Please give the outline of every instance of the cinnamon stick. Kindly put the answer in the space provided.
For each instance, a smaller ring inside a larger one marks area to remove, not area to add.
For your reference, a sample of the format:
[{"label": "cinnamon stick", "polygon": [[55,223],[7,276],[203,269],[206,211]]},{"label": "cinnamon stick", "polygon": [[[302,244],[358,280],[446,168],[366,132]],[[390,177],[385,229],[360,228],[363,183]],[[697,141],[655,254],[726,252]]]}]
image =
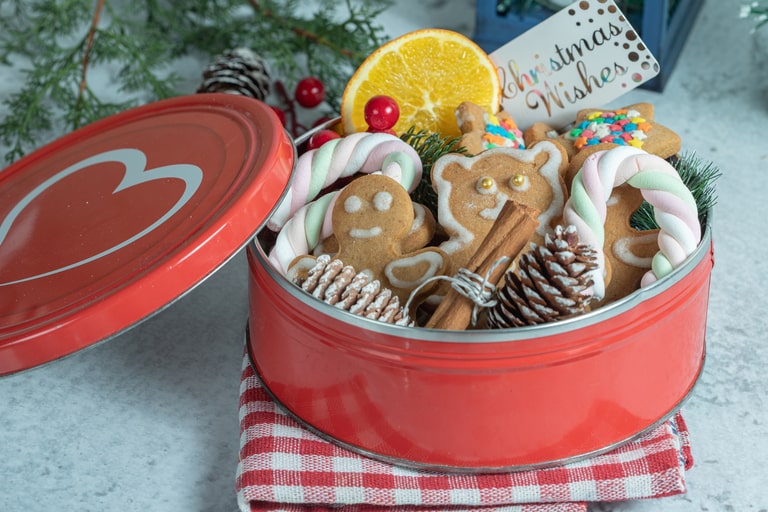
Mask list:
[{"label": "cinnamon stick", "polygon": [[[534,208],[509,200],[502,208],[493,226],[467,265],[467,270],[481,276],[485,275],[499,259],[506,256],[513,259],[526,246],[539,224],[537,219],[539,212]],[[463,330],[470,326],[474,303],[468,298],[451,288],[424,327],[429,328],[451,330]],[[489,282],[495,285],[499,282],[506,269],[506,265],[497,265],[489,276]]]}]

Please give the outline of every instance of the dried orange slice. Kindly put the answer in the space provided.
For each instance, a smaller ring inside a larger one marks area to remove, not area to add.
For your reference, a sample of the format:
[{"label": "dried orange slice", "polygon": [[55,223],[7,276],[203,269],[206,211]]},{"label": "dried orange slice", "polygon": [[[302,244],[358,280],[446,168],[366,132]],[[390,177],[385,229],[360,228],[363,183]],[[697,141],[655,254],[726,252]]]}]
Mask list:
[{"label": "dried orange slice", "polygon": [[443,29],[423,29],[408,33],[384,44],[367,57],[349,80],[342,96],[341,115],[343,127],[346,134],[368,130],[364,115],[365,103],[375,95],[387,95],[396,100],[400,110],[400,117],[393,130],[399,135],[412,126],[447,136],[460,136],[454,111],[462,101],[470,101],[493,113],[498,111],[501,98],[500,82],[496,67],[490,58],[476,43],[459,33]]}]

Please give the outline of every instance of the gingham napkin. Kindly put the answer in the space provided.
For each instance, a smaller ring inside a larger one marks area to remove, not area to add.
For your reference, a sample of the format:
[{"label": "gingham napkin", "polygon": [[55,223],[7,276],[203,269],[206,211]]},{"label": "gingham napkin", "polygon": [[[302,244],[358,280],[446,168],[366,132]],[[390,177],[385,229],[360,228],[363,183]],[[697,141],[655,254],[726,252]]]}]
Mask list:
[{"label": "gingham napkin", "polygon": [[498,474],[449,474],[421,471],[395,466],[359,455],[320,438],[300,425],[274,404],[261,386],[245,354],[241,382],[239,410],[241,435],[236,484],[239,507],[244,512],[270,511],[301,512],[315,511],[354,512],[474,511],[481,512],[587,512],[587,502],[616,501],[668,496],[685,492],[685,471],[693,465],[687,429],[680,414],[640,438],[609,453],[578,462],[547,469]]}]

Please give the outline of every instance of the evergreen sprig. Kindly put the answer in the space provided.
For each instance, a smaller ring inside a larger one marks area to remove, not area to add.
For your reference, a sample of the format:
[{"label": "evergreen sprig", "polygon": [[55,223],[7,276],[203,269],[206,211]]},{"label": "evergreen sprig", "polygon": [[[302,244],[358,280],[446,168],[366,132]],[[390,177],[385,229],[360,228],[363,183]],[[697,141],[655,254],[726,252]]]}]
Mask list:
[{"label": "evergreen sprig", "polygon": [[[709,213],[717,201],[715,183],[722,173],[714,163],[705,161],[696,156],[693,151],[672,159],[672,165],[678,172],[683,182],[691,192],[696,202],[700,224],[706,226]],[[640,230],[658,229],[660,225],[655,221],[653,206],[644,201],[638,209],[630,218],[630,225],[634,228]]]},{"label": "evergreen sprig", "polygon": [[[188,57],[203,61],[232,48],[249,47],[269,63],[274,77],[279,78],[290,88],[304,76],[317,76],[325,83],[327,103],[332,110],[338,111],[342,92],[348,78],[365,57],[382,44],[386,37],[375,19],[392,0],[319,0],[310,7],[301,0],[145,0],[138,2],[110,0],[5,0],[0,5],[0,66],[5,66],[22,76],[22,86],[2,101],[8,113],[0,122],[0,140],[6,149],[5,160],[10,162],[61,132],[72,130],[106,116],[139,104],[176,95],[193,93],[197,84],[183,84],[182,77],[168,71],[179,58]],[[95,73],[106,74],[111,89],[96,91],[91,85]],[[30,66],[21,70],[15,68],[28,61]]]},{"label": "evergreen sprig", "polygon": [[451,153],[457,153],[469,156],[465,147],[459,145],[460,137],[450,136],[444,136],[440,133],[434,133],[423,129],[418,130],[413,126],[399,137],[413,147],[421,158],[423,171],[421,180],[411,195],[412,199],[428,208],[437,218],[437,194],[433,188],[431,180],[431,170],[433,165],[441,156]]},{"label": "evergreen sprig", "polygon": [[768,23],[768,1],[764,0],[759,1],[754,1],[746,5],[741,5],[740,16],[742,18],[748,18],[753,20],[755,24],[752,30],[756,31]]}]

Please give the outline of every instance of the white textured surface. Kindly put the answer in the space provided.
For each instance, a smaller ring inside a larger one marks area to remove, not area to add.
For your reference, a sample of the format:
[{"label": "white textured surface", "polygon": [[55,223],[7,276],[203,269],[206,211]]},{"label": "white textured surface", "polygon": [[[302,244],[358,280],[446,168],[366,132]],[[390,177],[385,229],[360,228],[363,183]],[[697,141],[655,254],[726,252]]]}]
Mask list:
[{"label": "white textured surface", "polygon": [[[167,310],[116,339],[50,365],[0,381],[0,510],[11,512],[47,510],[82,511],[236,511],[234,484],[238,440],[237,407],[243,329],[247,313],[244,259],[241,254],[218,273]],[[696,150],[700,157],[716,162],[723,170],[714,222],[715,256],[708,325],[708,359],[702,379],[684,409],[691,434],[695,466],[688,474],[689,493],[659,500],[593,506],[593,510],[619,512],[768,511],[766,459],[768,455],[768,393],[765,300],[766,263],[761,256],[765,245],[768,183],[768,84],[764,71],[768,58],[756,59],[748,23],[738,19],[738,0],[708,0],[664,93],[636,91],[620,99],[615,106],[640,101],[654,102],[658,121],[682,134],[685,149]],[[471,0],[413,2],[402,0],[382,18],[392,36],[420,27],[441,26],[472,33],[474,12]],[[0,98],[4,97],[16,83],[1,81]]]}]

